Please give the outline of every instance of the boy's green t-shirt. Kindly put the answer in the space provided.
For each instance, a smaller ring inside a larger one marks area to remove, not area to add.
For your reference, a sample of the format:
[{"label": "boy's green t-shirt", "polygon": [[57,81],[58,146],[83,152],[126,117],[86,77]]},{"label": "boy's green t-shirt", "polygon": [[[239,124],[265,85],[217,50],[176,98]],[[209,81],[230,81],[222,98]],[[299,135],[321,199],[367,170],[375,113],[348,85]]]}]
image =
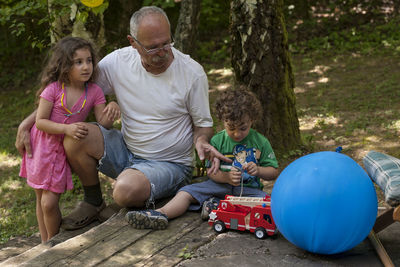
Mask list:
[{"label": "boy's green t-shirt", "polygon": [[[233,153],[236,145],[245,145],[246,149],[255,149],[257,156],[257,165],[264,167],[270,166],[278,169],[278,162],[276,158],[273,150],[267,138],[253,129],[250,129],[249,134],[240,142],[236,142],[229,137],[225,130],[221,131],[213,136],[210,143],[213,146],[221,153],[225,156],[233,160],[235,157]],[[258,188],[262,189],[263,186],[258,177],[255,177],[255,181],[254,179],[244,183],[244,186]],[[220,169],[223,171],[228,171],[232,168],[232,164],[221,161]]]}]

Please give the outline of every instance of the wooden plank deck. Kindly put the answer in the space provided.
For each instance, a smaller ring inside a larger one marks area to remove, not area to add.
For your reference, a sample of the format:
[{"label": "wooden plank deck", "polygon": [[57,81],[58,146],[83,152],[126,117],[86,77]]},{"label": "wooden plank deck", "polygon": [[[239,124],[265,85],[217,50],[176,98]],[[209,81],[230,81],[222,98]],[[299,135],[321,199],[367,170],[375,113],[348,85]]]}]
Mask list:
[{"label": "wooden plank deck", "polygon": [[167,229],[158,231],[148,230],[137,230],[128,225],[124,218],[126,211],[123,209],[107,221],[91,229],[84,233],[51,247],[41,245],[32,249],[31,258],[29,256],[12,258],[0,264],[2,266],[115,266],[171,266],[176,264],[185,259],[178,254],[185,251],[191,251],[211,241],[216,235],[208,224],[200,219],[199,213],[188,212],[181,217],[171,221]]}]

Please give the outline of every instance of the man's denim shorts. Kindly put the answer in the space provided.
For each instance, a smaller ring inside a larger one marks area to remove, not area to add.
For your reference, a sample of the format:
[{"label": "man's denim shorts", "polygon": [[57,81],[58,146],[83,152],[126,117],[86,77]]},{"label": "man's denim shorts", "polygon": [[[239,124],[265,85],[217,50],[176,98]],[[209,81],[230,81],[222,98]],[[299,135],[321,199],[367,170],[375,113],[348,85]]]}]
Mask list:
[{"label": "man's denim shorts", "polygon": [[246,197],[266,197],[267,193],[257,188],[235,186],[225,183],[215,183],[211,178],[203,182],[191,184],[183,187],[178,191],[184,191],[188,193],[195,199],[200,203],[191,204],[188,210],[199,210],[202,206],[204,202],[212,197],[214,197],[220,200],[225,199],[225,195],[241,196]]},{"label": "man's denim shorts", "polygon": [[138,157],[128,150],[120,131],[115,129],[108,130],[100,125],[98,125],[103,135],[104,141],[104,153],[98,164],[98,170],[104,174],[114,179],[116,179],[121,172],[126,169],[136,169],[143,173],[147,178],[151,185],[151,196],[147,203],[154,203],[154,200],[174,195],[178,189],[191,182],[192,177],[193,167],[171,162],[148,160]]}]

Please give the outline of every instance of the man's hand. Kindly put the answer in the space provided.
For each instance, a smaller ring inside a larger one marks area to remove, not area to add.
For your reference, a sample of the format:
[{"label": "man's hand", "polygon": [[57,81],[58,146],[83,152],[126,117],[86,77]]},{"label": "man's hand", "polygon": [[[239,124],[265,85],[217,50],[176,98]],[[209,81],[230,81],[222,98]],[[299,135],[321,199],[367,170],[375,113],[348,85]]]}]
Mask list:
[{"label": "man's hand", "polygon": [[208,159],[211,163],[211,167],[208,169],[211,173],[215,174],[219,169],[220,165],[220,160],[222,160],[226,162],[232,162],[232,160],[224,156],[219,152],[218,152],[216,148],[211,145],[206,141],[200,138],[198,138],[195,146],[200,160]]},{"label": "man's hand", "polygon": [[17,133],[15,144],[15,146],[22,157],[24,153],[24,151],[26,151],[28,157],[31,158],[32,156],[32,152],[30,140],[30,131],[19,127]]},{"label": "man's hand", "polygon": [[26,151],[28,157],[32,157],[32,152],[30,138],[30,131],[35,121],[36,113],[36,111],[32,113],[26,118],[22,121],[18,128],[17,133],[15,144],[15,146],[22,157],[25,151]]}]

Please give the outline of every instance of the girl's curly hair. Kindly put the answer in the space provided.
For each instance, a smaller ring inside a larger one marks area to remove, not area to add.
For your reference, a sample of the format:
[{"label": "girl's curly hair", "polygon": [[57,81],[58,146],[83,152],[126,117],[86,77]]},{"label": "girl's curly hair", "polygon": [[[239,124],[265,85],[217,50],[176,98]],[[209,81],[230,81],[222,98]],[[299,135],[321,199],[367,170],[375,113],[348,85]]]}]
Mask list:
[{"label": "girl's curly hair", "polygon": [[76,50],[84,48],[88,48],[91,54],[93,67],[93,71],[92,75],[89,80],[89,82],[93,81],[97,74],[97,55],[92,43],[82,38],[69,36],[61,39],[52,49],[47,59],[47,63],[40,76],[40,87],[36,94],[37,98],[47,86],[51,83],[57,81],[61,83],[69,83],[69,72],[74,63],[73,58]]},{"label": "girl's curly hair", "polygon": [[216,115],[219,120],[223,122],[237,123],[243,120],[246,115],[254,122],[260,117],[262,113],[262,109],[260,101],[257,98],[251,91],[247,90],[242,86],[238,89],[234,90],[230,89],[225,91],[221,93],[216,101],[215,106]]}]

